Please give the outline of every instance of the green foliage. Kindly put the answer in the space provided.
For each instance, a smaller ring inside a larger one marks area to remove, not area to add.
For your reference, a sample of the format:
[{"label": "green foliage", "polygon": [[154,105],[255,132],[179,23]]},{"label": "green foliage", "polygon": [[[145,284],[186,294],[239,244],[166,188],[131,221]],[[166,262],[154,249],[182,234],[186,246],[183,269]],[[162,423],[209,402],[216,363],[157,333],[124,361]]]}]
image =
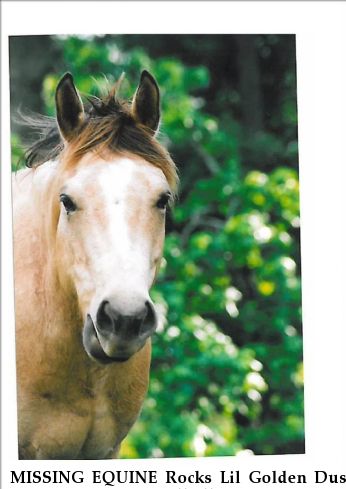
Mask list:
[{"label": "green foliage", "polygon": [[[150,388],[140,418],[123,445],[121,455],[125,457],[154,457],[232,455],[248,448],[257,454],[299,453],[304,450],[301,307],[299,243],[299,189],[297,169],[295,74],[291,66],[281,67],[279,103],[271,109],[271,118],[267,126],[250,133],[236,114],[240,96],[235,87],[231,91],[215,78],[208,62],[185,63],[170,54],[150,56],[151,40],[143,37],[142,48],[128,46],[129,38],[107,36],[85,38],[71,37],[55,39],[61,50],[64,69],[74,72],[77,85],[83,93],[96,93],[105,89],[108,80],[113,83],[124,70],[127,76],[121,95],[131,97],[143,67],[153,72],[162,90],[163,118],[160,138],[169,148],[179,167],[181,178],[180,198],[171,212],[170,231],[167,236],[162,271],[152,294],[162,313],[160,328],[153,341],[153,355]],[[277,36],[255,36],[257,53],[264,65],[274,49],[287,49]],[[49,72],[43,81],[43,94],[47,113],[54,114],[54,90],[61,73]],[[221,48],[214,39],[206,52],[214,61]],[[218,93],[208,96],[211,87],[218,88]],[[271,72],[264,66],[262,70],[269,77]]]},{"label": "green foliage", "polygon": [[22,167],[23,165],[24,152],[22,147],[20,138],[16,133],[12,133],[11,136],[11,144],[12,162],[11,167],[12,171],[16,171]]}]

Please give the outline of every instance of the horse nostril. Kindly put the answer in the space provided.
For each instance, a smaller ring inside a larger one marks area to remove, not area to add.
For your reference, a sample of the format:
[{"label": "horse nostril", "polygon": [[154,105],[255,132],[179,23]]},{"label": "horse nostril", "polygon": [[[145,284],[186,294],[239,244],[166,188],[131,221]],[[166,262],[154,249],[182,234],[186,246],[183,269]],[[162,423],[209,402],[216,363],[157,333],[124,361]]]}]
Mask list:
[{"label": "horse nostril", "polygon": [[96,329],[104,336],[115,335],[120,341],[130,341],[138,337],[142,338],[147,336],[155,330],[156,324],[156,314],[154,308],[150,302],[146,301],[141,309],[136,311],[134,314],[121,314],[114,308],[108,300],[103,300],[98,309],[96,317]]},{"label": "horse nostril", "polygon": [[106,332],[113,332],[115,324],[118,318],[117,312],[113,309],[108,301],[104,300],[101,303],[98,309],[96,318],[97,322],[98,330]]},{"label": "horse nostril", "polygon": [[157,320],[156,319],[156,314],[153,305],[148,301],[145,302],[146,311],[145,315],[142,321],[142,323],[140,329],[140,334],[144,334],[155,329]]}]

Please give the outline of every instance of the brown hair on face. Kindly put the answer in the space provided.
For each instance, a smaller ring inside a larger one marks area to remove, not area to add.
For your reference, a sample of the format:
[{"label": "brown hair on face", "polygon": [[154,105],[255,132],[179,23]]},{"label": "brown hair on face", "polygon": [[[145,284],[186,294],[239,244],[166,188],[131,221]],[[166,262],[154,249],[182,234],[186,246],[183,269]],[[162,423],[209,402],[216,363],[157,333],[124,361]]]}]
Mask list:
[{"label": "brown hair on face", "polygon": [[84,155],[90,152],[105,154],[111,152],[117,154],[135,154],[162,170],[174,194],[177,188],[178,178],[176,167],[167,150],[156,140],[154,132],[149,128],[139,123],[132,114],[130,102],[119,100],[114,93],[119,87],[118,83],[115,88],[111,89],[103,100],[95,97],[89,98],[89,105],[86,110],[85,118],[74,138],[65,147],[55,119],[51,118],[31,118],[26,122],[34,129],[39,129],[42,135],[40,140],[34,143],[26,152],[26,166],[31,167],[36,167],[51,159],[62,156],[64,161],[64,168],[73,168]]}]

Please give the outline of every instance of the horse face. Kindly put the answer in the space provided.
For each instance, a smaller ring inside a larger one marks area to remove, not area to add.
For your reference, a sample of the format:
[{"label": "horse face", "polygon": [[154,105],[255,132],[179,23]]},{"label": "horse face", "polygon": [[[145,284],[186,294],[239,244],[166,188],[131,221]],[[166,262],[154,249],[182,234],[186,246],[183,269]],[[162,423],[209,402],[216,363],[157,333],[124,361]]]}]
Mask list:
[{"label": "horse face", "polygon": [[109,161],[101,160],[97,161],[87,154],[80,162],[73,175],[65,177],[59,190],[61,206],[57,233],[57,247],[63,269],[73,284],[84,319],[83,341],[86,352],[93,358],[103,363],[114,361],[125,361],[142,348],[150,335],[155,331],[157,320],[154,306],[149,296],[149,291],[157,272],[162,254],[166,205],[170,197],[169,185],[162,171],[138,157],[114,157]]}]

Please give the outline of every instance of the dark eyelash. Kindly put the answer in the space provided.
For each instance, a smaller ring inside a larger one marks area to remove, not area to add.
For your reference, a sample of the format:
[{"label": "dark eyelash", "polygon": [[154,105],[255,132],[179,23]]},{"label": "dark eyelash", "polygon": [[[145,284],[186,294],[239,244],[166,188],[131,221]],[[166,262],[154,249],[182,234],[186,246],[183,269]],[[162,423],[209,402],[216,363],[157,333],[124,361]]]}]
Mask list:
[{"label": "dark eyelash", "polygon": [[170,201],[171,195],[170,193],[166,193],[161,195],[156,204],[156,207],[160,209],[165,209]]},{"label": "dark eyelash", "polygon": [[68,214],[76,210],[77,208],[76,204],[73,201],[69,196],[65,194],[61,194],[60,197],[60,201],[63,205],[67,213]]}]

